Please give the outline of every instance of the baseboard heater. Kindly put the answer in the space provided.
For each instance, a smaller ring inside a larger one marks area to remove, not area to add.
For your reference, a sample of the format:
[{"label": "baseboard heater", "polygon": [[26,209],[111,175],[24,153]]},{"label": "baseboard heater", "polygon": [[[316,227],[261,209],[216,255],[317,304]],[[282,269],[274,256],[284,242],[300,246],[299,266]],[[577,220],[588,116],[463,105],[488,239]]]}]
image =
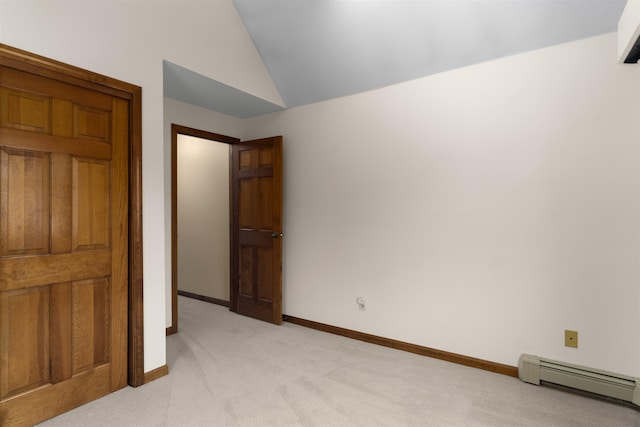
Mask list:
[{"label": "baseboard heater", "polygon": [[567,387],[633,403],[640,406],[640,378],[632,377],[547,359],[532,355],[522,354],[519,360],[518,367],[518,376],[522,381],[538,385],[545,382]]}]

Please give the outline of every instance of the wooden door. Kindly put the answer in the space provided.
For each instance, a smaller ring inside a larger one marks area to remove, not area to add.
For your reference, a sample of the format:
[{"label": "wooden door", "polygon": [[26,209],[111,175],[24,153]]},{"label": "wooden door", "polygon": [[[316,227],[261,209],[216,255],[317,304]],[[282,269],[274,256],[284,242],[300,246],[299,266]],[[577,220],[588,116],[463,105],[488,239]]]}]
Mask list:
[{"label": "wooden door", "polygon": [[128,178],[129,104],[125,99],[0,65],[0,425],[32,425],[125,386],[127,382]]},{"label": "wooden door", "polygon": [[232,145],[231,167],[232,181],[232,237],[231,250],[232,270],[231,309],[241,314],[277,324],[282,323],[282,136],[244,142]]}]

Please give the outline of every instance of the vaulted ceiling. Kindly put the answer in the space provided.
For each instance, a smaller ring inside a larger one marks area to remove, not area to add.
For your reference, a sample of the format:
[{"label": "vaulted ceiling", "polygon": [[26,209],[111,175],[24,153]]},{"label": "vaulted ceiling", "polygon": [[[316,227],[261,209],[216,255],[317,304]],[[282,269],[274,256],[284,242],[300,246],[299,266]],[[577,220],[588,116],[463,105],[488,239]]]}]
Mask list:
[{"label": "vaulted ceiling", "polygon": [[[370,90],[417,78],[506,56],[615,31],[627,0],[233,0],[235,7],[265,64],[287,108],[303,105]],[[242,118],[284,109],[279,106],[211,80],[176,65],[165,62],[165,96]]]}]

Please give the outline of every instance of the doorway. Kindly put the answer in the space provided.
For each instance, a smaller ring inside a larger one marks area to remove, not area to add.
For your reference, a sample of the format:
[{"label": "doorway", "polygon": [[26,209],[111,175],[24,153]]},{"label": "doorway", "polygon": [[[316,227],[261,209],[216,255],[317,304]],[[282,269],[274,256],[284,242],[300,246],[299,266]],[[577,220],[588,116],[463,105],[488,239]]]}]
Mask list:
[{"label": "doorway", "polygon": [[[167,328],[167,335],[178,332],[178,294],[229,307],[230,291],[230,185],[229,180],[230,148],[229,144],[238,143],[240,139],[172,124],[172,272],[172,319],[171,326]],[[188,174],[184,171],[188,167]]]}]

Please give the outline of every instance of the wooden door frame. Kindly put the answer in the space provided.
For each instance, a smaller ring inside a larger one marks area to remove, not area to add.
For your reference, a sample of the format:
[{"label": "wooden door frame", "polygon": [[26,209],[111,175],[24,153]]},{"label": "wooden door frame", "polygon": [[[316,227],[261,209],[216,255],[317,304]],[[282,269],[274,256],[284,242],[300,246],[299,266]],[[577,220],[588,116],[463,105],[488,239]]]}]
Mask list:
[{"label": "wooden door frame", "polygon": [[129,191],[129,219],[128,248],[129,252],[128,273],[128,384],[135,387],[144,384],[143,298],[142,209],[142,89],[137,86],[21,50],[0,43],[0,65],[89,89],[127,100],[129,104],[129,177],[128,181]]},{"label": "wooden door frame", "polygon": [[[172,269],[171,278],[171,304],[172,308],[171,319],[171,326],[166,328],[166,335],[170,335],[178,332],[178,306],[177,302],[178,290],[178,268],[177,264],[178,252],[177,237],[178,239],[178,211],[177,200],[178,196],[177,181],[177,153],[178,135],[185,135],[231,145],[240,143],[240,139],[176,124],[172,124],[171,127],[171,265]],[[230,182],[230,191],[232,191],[232,182]],[[231,157],[231,150],[229,150],[229,160]],[[229,283],[230,289],[232,289],[231,282]],[[230,202],[230,215],[232,214]]]}]

